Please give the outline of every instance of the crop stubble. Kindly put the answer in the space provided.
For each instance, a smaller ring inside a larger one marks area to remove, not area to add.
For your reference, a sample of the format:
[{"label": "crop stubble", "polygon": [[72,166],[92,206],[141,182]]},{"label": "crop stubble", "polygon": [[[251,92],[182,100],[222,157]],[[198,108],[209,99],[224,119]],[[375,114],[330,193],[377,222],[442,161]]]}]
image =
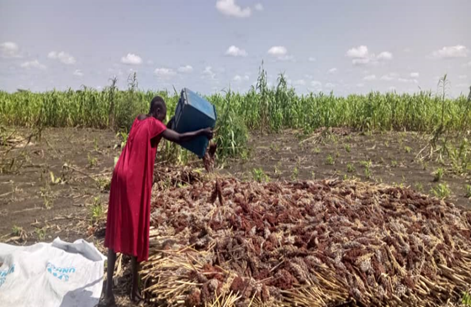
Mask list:
[{"label": "crop stubble", "polygon": [[145,293],[150,300],[162,305],[183,306],[215,305],[220,306],[327,306],[340,305],[391,306],[435,306],[457,304],[463,292],[470,292],[470,213],[451,204],[407,189],[349,181],[330,180],[264,184],[253,182],[242,182],[233,178],[218,178],[215,182],[208,179],[191,179],[192,184],[159,192],[152,200],[150,256],[141,273],[146,286]]}]

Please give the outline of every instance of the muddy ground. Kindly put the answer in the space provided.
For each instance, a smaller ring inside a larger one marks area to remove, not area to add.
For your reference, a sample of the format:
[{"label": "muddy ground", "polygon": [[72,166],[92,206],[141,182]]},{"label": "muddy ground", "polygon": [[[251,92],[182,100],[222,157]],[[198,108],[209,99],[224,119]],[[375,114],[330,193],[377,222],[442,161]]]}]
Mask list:
[{"label": "muddy ground", "polygon": [[[18,129],[8,128],[9,133],[13,132],[7,142],[0,142],[0,207],[0,241],[15,244],[30,244],[40,241],[51,241],[56,237],[70,241],[80,238],[96,242],[103,251],[101,241],[92,235],[90,229],[95,219],[104,217],[108,199],[108,189],[115,157],[119,156],[121,139],[109,130],[71,128],[43,130],[40,138],[36,136],[27,144],[32,131],[28,129]],[[303,136],[291,130],[275,135],[252,134],[249,145],[250,151],[248,159],[219,163],[219,173],[235,175],[241,179],[272,180],[317,179],[333,178],[348,179],[354,178],[371,182],[401,185],[414,188],[429,195],[432,188],[441,183],[448,185],[450,192],[448,200],[466,209],[470,209],[470,200],[466,186],[470,184],[470,173],[460,176],[452,173],[449,165],[431,161],[417,162],[414,157],[426,143],[426,138],[414,133],[381,133],[365,135],[348,131]],[[444,169],[444,176],[435,183],[433,172],[440,167]]]},{"label": "muddy ground", "polygon": [[119,155],[119,150],[113,147],[121,142],[112,132],[99,130],[66,128],[67,129],[49,129],[42,132],[41,139],[35,137],[26,145],[31,130],[16,129],[9,143],[0,147],[2,158],[0,180],[0,211],[3,221],[0,225],[0,237],[9,234],[26,234],[26,243],[40,240],[50,240],[57,236],[70,240],[84,237],[84,233],[77,231],[79,225],[85,226],[92,214],[93,209],[106,202],[108,196],[105,183],[110,177],[115,156]]}]

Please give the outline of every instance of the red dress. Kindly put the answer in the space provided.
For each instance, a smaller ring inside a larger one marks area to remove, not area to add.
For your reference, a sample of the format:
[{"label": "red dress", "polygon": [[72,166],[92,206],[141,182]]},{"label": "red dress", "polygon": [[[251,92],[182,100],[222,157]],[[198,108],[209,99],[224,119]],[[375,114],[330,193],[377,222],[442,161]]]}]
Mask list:
[{"label": "red dress", "polygon": [[153,171],[157,147],[161,137],[156,138],[166,129],[165,125],[153,117],[149,117],[143,120],[136,119],[133,124],[126,144],[115,167],[111,183],[105,241],[105,247],[110,248],[117,252],[136,256],[139,263],[148,259],[149,245],[150,205],[153,180]]}]

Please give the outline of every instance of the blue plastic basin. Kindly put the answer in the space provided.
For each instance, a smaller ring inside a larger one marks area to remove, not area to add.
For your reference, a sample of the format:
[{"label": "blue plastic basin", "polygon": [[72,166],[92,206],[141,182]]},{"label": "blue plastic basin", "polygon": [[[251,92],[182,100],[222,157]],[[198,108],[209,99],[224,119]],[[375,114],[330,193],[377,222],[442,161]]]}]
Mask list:
[{"label": "blue plastic basin", "polygon": [[[186,88],[183,88],[175,113],[175,118],[173,126],[173,130],[182,133],[199,130],[210,127],[211,128],[215,128],[216,118],[216,109],[212,104],[192,91]],[[182,143],[181,146],[194,153],[199,157],[203,157],[207,148],[209,141],[206,137],[201,136],[191,141]]]}]

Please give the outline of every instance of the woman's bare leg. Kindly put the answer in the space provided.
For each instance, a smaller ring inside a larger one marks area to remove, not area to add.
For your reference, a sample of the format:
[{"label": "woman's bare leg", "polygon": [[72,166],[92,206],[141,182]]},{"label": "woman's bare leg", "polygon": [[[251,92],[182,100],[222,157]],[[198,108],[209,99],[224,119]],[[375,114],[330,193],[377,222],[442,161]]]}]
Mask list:
[{"label": "woman's bare leg", "polygon": [[138,301],[143,300],[139,287],[139,277],[138,272],[139,268],[139,264],[137,261],[137,257],[133,256],[132,257],[132,288],[130,297],[131,301],[136,302],[140,302]]},{"label": "woman's bare leg", "polygon": [[106,286],[105,303],[108,307],[109,306],[115,305],[115,299],[113,293],[113,280],[114,270],[116,258],[116,254],[113,249],[108,249],[107,266],[107,279]]}]

